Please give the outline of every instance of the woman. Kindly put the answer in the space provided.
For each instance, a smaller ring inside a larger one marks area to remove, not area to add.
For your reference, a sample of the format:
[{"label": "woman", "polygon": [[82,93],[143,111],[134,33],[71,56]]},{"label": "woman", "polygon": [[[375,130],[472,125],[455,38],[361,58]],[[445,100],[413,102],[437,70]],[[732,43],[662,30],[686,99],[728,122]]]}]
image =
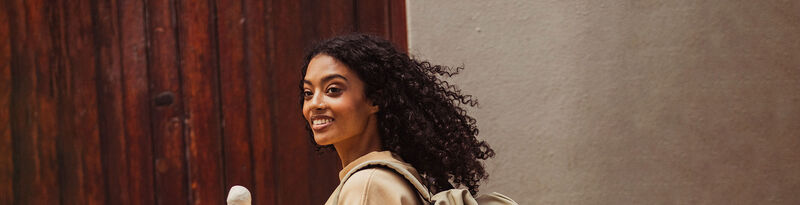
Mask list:
[{"label": "woman", "polygon": [[433,193],[457,187],[464,187],[474,194],[478,191],[479,181],[489,176],[480,161],[494,156],[494,152],[487,143],[476,138],[478,132],[475,119],[467,115],[462,105],[475,106],[478,102],[438,77],[455,75],[461,68],[454,69],[411,58],[395,48],[386,40],[370,35],[356,34],[336,37],[320,43],[307,54],[302,72],[302,109],[313,142],[322,148],[334,148],[339,155],[343,169],[339,172],[340,180],[349,172],[354,172],[342,186],[338,196],[334,193],[328,201],[337,196],[340,204],[421,204],[420,198],[412,185],[400,175],[389,169],[381,167],[370,167],[359,170],[350,170],[355,166],[368,160],[391,160],[402,164]]}]

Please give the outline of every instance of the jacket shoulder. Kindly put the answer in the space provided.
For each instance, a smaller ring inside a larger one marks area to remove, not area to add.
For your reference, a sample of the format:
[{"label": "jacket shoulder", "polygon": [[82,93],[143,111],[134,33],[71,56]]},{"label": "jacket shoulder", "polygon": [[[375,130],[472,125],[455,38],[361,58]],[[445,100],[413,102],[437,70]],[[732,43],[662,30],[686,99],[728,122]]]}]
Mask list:
[{"label": "jacket shoulder", "polygon": [[397,173],[387,168],[381,167],[372,167],[364,169],[352,174],[342,187],[340,194],[339,203],[344,204],[422,204],[418,195],[415,189],[407,180]]}]

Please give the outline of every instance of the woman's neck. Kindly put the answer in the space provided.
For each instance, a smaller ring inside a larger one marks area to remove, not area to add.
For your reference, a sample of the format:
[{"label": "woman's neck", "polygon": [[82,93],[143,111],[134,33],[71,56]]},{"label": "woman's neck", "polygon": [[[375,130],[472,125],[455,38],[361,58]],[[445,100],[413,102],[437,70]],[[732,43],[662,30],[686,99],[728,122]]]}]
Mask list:
[{"label": "woman's neck", "polygon": [[381,146],[380,137],[377,130],[377,124],[374,118],[369,120],[368,125],[366,129],[361,136],[356,136],[338,143],[335,143],[334,145],[341,161],[343,168],[360,157],[374,151],[381,151]]}]

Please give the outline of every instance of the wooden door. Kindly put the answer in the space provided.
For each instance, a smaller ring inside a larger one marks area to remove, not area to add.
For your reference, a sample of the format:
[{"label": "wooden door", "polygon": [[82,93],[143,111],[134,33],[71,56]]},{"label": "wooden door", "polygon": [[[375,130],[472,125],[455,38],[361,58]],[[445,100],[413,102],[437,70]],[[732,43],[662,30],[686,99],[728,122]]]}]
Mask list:
[{"label": "wooden door", "polygon": [[358,31],[386,36],[402,48],[406,49],[405,1],[371,0],[296,1],[222,0],[192,1],[157,0],[4,0],[0,5],[0,204],[223,204],[228,190],[233,185],[244,185],[252,191],[255,204],[322,204],[338,182],[339,161],[334,153],[316,154],[304,132],[298,97],[302,52],[314,42],[334,35]]}]

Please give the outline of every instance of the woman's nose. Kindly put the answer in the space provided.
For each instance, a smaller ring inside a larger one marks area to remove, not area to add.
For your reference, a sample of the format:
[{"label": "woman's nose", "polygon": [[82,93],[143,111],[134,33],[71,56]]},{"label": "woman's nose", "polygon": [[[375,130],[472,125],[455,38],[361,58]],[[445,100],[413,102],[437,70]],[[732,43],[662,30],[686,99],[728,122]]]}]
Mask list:
[{"label": "woman's nose", "polygon": [[311,102],[312,104],[312,109],[317,110],[321,110],[326,108],[326,105],[323,98],[325,97],[321,95],[316,93],[312,96]]}]

